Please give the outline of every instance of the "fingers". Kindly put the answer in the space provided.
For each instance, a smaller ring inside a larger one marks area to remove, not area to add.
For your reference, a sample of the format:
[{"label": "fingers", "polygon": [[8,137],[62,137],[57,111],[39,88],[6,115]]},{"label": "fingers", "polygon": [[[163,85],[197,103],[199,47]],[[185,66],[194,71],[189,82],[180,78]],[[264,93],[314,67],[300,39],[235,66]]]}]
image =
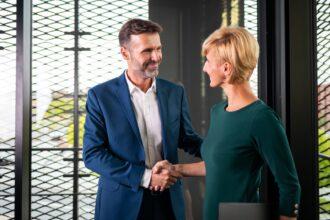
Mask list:
[{"label": "fingers", "polygon": [[158,173],[163,169],[167,169],[171,164],[166,160],[162,160],[164,161],[160,161],[156,163],[152,169],[153,173]]},{"label": "fingers", "polygon": [[157,164],[165,166],[163,165],[171,165],[171,163],[169,161],[165,160],[157,162]]},{"label": "fingers", "polygon": [[173,177],[178,178],[182,178],[183,177],[181,173],[174,170],[171,170],[169,174]]},{"label": "fingers", "polygon": [[[160,180],[161,179],[158,183],[160,185],[152,185],[148,188],[151,190],[156,191],[164,191],[164,190],[169,188],[174,185],[177,181],[177,178],[173,177],[168,175],[169,176],[160,176]],[[159,174],[154,174],[157,175]]]},{"label": "fingers", "polygon": [[176,183],[177,179],[173,178],[170,178],[166,184],[161,187],[160,186],[160,191],[165,191],[163,190],[167,189],[171,187]]},{"label": "fingers", "polygon": [[168,186],[155,186],[153,187],[149,187],[150,190],[155,191],[163,191],[168,188],[170,187]]},{"label": "fingers", "polygon": [[172,164],[167,161],[168,160],[162,160],[164,161],[160,161],[155,164],[152,170],[157,173],[162,169],[172,169]]},{"label": "fingers", "polygon": [[163,179],[161,186],[161,187],[166,188],[168,188],[175,184],[177,180],[177,178],[170,176],[165,176]]},{"label": "fingers", "polygon": [[162,168],[160,166],[156,166],[156,165],[152,168],[152,172],[156,174],[160,173],[160,172]]},{"label": "fingers", "polygon": [[177,178],[181,178],[183,177],[181,173],[177,171],[173,170],[175,169],[170,170],[166,169],[162,169],[160,173],[160,174],[168,176],[171,176]]},{"label": "fingers", "polygon": [[156,191],[161,190],[159,191],[163,191],[168,188],[169,188],[176,183],[178,178],[182,178],[182,174],[176,170],[174,166],[166,160],[164,160],[156,163],[152,169],[152,180],[153,180],[150,189]]},{"label": "fingers", "polygon": [[168,180],[167,181],[168,184],[173,185],[175,182],[176,184],[177,178],[170,176]]},{"label": "fingers", "polygon": [[175,165],[173,165],[166,160],[164,160],[156,163],[152,169],[152,172],[156,174],[162,173],[163,174],[169,174],[174,177],[178,178],[182,178],[183,176],[175,167]]}]

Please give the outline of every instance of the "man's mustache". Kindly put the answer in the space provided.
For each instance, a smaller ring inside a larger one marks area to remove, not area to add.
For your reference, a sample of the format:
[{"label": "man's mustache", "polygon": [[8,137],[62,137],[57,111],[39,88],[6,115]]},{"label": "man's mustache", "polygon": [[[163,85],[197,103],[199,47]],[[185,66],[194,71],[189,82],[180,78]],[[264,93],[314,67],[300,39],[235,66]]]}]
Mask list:
[{"label": "man's mustache", "polygon": [[160,62],[150,61],[148,63],[147,61],[144,65],[144,67],[147,67],[149,65],[158,64],[158,66]]}]

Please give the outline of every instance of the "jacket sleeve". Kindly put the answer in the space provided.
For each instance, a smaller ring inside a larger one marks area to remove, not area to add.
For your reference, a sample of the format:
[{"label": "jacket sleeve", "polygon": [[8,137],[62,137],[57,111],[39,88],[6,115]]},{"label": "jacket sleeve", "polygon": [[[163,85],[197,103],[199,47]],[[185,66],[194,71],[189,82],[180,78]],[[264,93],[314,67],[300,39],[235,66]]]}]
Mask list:
[{"label": "jacket sleeve", "polygon": [[107,131],[104,118],[95,93],[91,88],[88,93],[86,108],[86,119],[84,128],[85,128],[83,143],[83,159],[86,167],[94,172],[95,172],[106,178],[130,187],[136,191],[138,190],[145,168],[144,166],[135,164],[117,157],[111,152],[111,148],[109,145]]},{"label": "jacket sleeve", "polygon": [[181,86],[182,91],[181,102],[181,108],[180,127],[179,144],[179,148],[183,149],[186,152],[197,157],[201,157],[201,153],[200,151],[203,140],[194,130],[192,126],[189,111],[188,103],[186,95],[184,90]]},{"label": "jacket sleeve", "polygon": [[276,113],[269,109],[263,109],[256,114],[251,127],[251,131],[255,140],[257,149],[261,156],[266,162],[274,176],[279,189],[279,211],[280,215],[289,216],[296,216],[298,212],[298,206],[300,199],[300,195],[301,191],[297,173],[285,131]]}]

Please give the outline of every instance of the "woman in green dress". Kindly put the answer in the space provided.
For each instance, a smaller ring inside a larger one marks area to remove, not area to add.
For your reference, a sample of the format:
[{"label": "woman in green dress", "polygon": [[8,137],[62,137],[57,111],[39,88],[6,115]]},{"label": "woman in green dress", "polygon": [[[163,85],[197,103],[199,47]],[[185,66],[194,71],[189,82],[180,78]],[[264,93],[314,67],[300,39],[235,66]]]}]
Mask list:
[{"label": "woman in green dress", "polygon": [[[181,172],[183,176],[206,176],[206,188],[204,206],[204,220],[218,220],[218,207],[220,202],[259,202],[259,189],[261,181],[261,170],[263,165],[267,164],[274,176],[279,189],[279,207],[280,219],[296,219],[300,197],[300,187],[297,174],[285,131],[279,118],[273,110],[260,100],[256,96],[252,91],[249,81],[251,75],[257,64],[259,53],[259,47],[257,41],[246,29],[239,27],[222,27],[210,35],[203,44],[202,54],[206,59],[203,71],[207,73],[210,79],[210,87],[215,88],[221,87],[226,95],[227,100],[212,107],[211,112],[210,128],[201,148],[203,162],[188,164],[176,164],[173,168]],[[166,160],[156,165],[155,172],[159,169],[171,166]]]}]

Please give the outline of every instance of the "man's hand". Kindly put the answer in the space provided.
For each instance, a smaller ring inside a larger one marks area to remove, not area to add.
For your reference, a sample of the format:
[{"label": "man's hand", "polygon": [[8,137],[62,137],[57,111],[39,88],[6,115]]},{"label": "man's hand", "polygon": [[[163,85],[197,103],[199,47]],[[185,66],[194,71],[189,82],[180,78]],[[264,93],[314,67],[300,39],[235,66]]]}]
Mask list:
[{"label": "man's hand", "polygon": [[156,163],[152,169],[153,174],[154,173],[158,173],[162,170],[165,169],[169,171],[174,171],[174,166],[166,160],[162,160],[164,161],[160,161]]},{"label": "man's hand", "polygon": [[177,179],[182,177],[182,175],[174,169],[174,166],[166,160],[159,162],[155,164],[152,170],[152,173],[150,185],[150,189],[152,190],[159,191],[157,190],[163,191],[173,185],[177,180]]}]

